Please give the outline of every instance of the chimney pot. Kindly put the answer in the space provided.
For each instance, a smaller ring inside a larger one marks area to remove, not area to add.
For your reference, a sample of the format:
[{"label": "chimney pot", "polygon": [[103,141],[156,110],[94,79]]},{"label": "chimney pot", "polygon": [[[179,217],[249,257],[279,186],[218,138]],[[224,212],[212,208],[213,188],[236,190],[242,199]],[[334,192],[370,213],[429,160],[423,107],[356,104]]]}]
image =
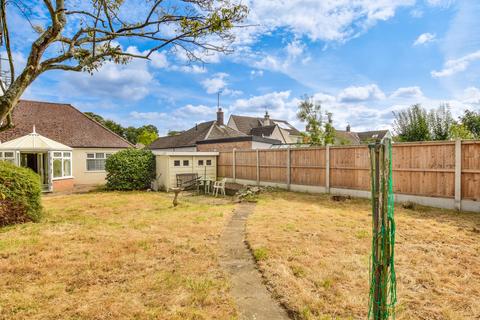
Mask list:
[{"label": "chimney pot", "polygon": [[264,118],[264,126],[267,126],[271,124],[270,121],[270,117],[268,113],[268,110],[266,110]]},{"label": "chimney pot", "polygon": [[217,125],[224,125],[224,113],[221,107],[219,107],[217,111]]}]

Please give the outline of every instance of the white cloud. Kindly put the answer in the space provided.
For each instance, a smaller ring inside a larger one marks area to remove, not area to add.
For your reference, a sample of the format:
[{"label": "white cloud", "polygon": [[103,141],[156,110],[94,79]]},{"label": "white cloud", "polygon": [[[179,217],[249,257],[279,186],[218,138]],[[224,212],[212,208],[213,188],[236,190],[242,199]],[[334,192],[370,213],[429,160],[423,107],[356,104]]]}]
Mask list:
[{"label": "white cloud", "polygon": [[456,1],[454,0],[426,0],[427,4],[431,6],[444,7],[444,8],[448,7],[454,3]]},{"label": "white cloud", "polygon": [[219,92],[223,95],[238,96],[242,94],[243,92],[239,90],[235,90],[228,88],[228,83],[226,79],[229,77],[229,74],[221,72],[213,75],[214,77],[205,79],[201,83],[205,89],[208,94],[215,94]]},{"label": "white cloud", "polygon": [[355,36],[376,24],[376,22],[390,19],[395,15],[395,11],[400,7],[413,5],[416,0],[402,0],[380,1],[365,0],[359,1],[342,0],[332,1],[296,0],[282,1],[280,4],[278,0],[264,0],[260,1],[250,0],[248,4],[250,9],[249,19],[250,23],[263,26],[267,30],[273,30],[279,28],[285,28],[299,36],[308,36],[311,40],[336,41],[344,41]]},{"label": "white cloud", "polygon": [[370,100],[380,100],[385,99],[385,95],[381,89],[375,84],[364,86],[353,86],[343,89],[338,95],[338,100],[344,102],[354,102]]},{"label": "white cloud", "polygon": [[452,59],[445,62],[443,70],[437,71],[432,71],[431,73],[432,77],[436,78],[447,77],[466,70],[470,65],[472,63],[480,59],[480,50],[475,52],[474,52],[457,59]]},{"label": "white cloud", "polygon": [[300,126],[300,124],[296,117],[296,112],[300,99],[291,96],[291,91],[282,91],[278,92],[277,91],[269,93],[263,95],[255,96],[245,99],[237,99],[228,108],[231,113],[261,117],[262,117],[267,109],[272,118],[281,119],[286,119]]},{"label": "white cloud", "polygon": [[420,87],[416,86],[413,86],[409,87],[405,87],[399,88],[393,92],[390,96],[390,98],[414,98],[418,99],[423,98],[423,93]]},{"label": "white cloud", "polygon": [[417,8],[413,9],[410,12],[411,17],[416,18],[422,18],[424,13],[423,11]]},{"label": "white cloud", "polygon": [[264,71],[262,70],[251,70],[250,73],[251,76],[254,77],[256,76],[261,77],[264,75]]},{"label": "white cloud", "polygon": [[130,112],[130,116],[134,118],[134,119],[143,120],[153,120],[164,119],[170,116],[165,113],[161,112],[142,112],[132,111],[134,112]]},{"label": "white cloud", "polygon": [[190,65],[185,65],[177,66],[179,65],[174,65],[170,67],[170,70],[183,72],[185,73],[200,74],[205,73],[208,71],[207,70],[204,66],[196,65],[198,64],[194,64]]},{"label": "white cloud", "polygon": [[212,78],[209,78],[206,79],[201,82],[203,87],[205,88],[207,93],[209,94],[213,94],[218,92],[224,89],[227,85],[227,83],[225,79],[229,76],[227,73],[221,73],[223,72],[215,74]]},{"label": "white cloud", "polygon": [[413,45],[416,46],[421,45],[434,41],[436,37],[436,35],[431,33],[423,33],[414,41]]},{"label": "white cloud", "polygon": [[152,66],[159,69],[166,68],[169,66],[169,63],[166,56],[164,52],[159,52],[155,51],[157,52],[153,52],[150,57],[151,63]]},{"label": "white cloud", "polygon": [[469,87],[464,90],[463,98],[462,96],[462,102],[469,104],[480,105],[480,89],[475,87]]},{"label": "white cloud", "polygon": [[112,62],[105,63],[105,65],[92,75],[85,73],[72,73],[68,72],[64,73],[65,80],[60,84],[69,88],[65,91],[70,93],[75,92],[80,96],[87,94],[90,96],[99,96],[114,97],[134,101],[142,99],[149,94],[154,80],[146,65],[146,61],[142,60],[135,60],[130,63],[125,65],[119,65]]},{"label": "white cloud", "polygon": [[195,105],[189,104],[187,105],[182,107],[176,110],[174,114],[179,117],[199,117],[197,116],[205,117],[209,117],[213,119],[213,117],[216,113],[216,109],[215,107],[211,107],[204,105]]}]

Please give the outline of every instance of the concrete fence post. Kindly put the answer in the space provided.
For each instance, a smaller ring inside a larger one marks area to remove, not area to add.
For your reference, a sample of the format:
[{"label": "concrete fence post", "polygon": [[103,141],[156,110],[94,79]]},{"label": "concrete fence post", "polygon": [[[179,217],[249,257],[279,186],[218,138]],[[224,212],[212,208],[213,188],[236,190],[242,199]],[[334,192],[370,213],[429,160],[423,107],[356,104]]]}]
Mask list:
[{"label": "concrete fence post", "polygon": [[291,150],[290,145],[287,149],[287,189],[290,190],[291,180]]},{"label": "concrete fence post", "polygon": [[236,180],[236,150],[235,147],[232,151],[232,173],[233,181],[235,184]]},{"label": "concrete fence post", "polygon": [[325,154],[325,160],[326,158],[325,167],[326,167],[325,174],[325,189],[326,193],[330,193],[330,145],[328,144],[326,145]]},{"label": "concrete fence post", "polygon": [[462,142],[459,138],[455,142],[455,207],[457,210],[461,210],[461,201],[462,197],[461,192],[461,188],[462,158]]},{"label": "concrete fence post", "polygon": [[256,175],[257,185],[260,185],[260,173],[259,156],[259,149],[256,149]]}]

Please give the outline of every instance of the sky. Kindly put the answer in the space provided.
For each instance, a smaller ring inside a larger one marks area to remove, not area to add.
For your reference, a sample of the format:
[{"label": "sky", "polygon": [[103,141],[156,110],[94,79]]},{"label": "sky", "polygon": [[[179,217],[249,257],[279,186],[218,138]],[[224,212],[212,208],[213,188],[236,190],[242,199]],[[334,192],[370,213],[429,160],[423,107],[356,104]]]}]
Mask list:
[{"label": "sky", "polygon": [[[325,111],[332,112],[335,129],[343,130],[348,123],[356,131],[392,128],[393,112],[420,102],[427,110],[448,102],[454,117],[460,116],[465,108],[480,110],[480,0],[337,0],[241,0],[251,9],[245,24],[250,27],[233,30],[237,38],[232,45],[233,53],[227,55],[214,53],[203,56],[205,63],[189,63],[182,52],[168,49],[155,53],[150,61],[136,60],[126,65],[106,64],[95,74],[52,71],[41,75],[23,95],[24,99],[69,103],[83,111],[91,111],[125,125],[155,124],[162,135],[171,130],[187,129],[200,122],[214,120],[217,106],[217,92],[222,91],[220,102],[227,117],[231,114],[262,116],[267,109],[272,118],[288,120],[302,131],[305,126],[295,117],[298,105],[304,95],[312,96]],[[10,20],[14,41],[15,64],[21,67],[28,54],[30,45],[35,36],[22,16],[12,11]],[[130,52],[140,52],[145,49],[141,42],[129,41],[120,44]],[[34,8],[38,22],[42,24],[42,8]],[[127,8],[129,13],[135,12],[136,8]]]}]

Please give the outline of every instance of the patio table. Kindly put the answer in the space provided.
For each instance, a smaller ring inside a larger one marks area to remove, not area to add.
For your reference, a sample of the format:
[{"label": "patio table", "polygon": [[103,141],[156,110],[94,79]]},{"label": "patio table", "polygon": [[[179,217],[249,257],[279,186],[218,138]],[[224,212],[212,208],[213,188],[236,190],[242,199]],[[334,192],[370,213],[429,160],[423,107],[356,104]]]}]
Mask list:
[{"label": "patio table", "polygon": [[209,190],[210,188],[211,190],[211,185],[214,180],[210,178],[202,178],[204,177],[198,179],[202,184],[204,191],[205,194],[207,194],[207,185]]}]

